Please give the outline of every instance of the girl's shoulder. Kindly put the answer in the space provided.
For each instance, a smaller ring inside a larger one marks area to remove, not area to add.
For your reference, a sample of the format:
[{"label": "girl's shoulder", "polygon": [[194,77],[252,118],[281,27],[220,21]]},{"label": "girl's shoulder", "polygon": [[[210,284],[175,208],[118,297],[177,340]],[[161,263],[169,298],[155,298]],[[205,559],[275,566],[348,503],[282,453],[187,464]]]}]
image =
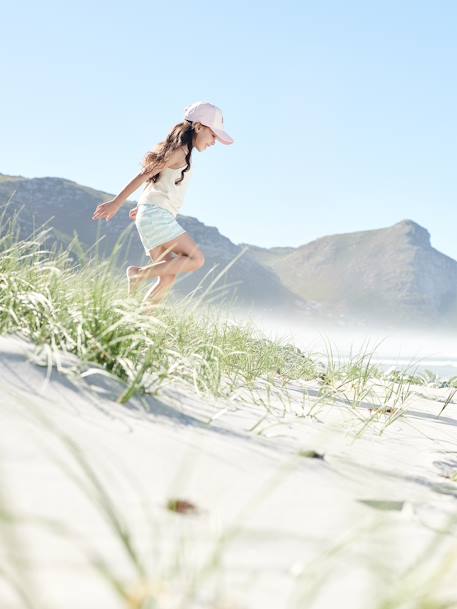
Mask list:
[{"label": "girl's shoulder", "polygon": [[181,167],[186,164],[186,155],[187,151],[183,148],[179,148],[173,152],[167,160],[166,167],[172,169],[177,169]]}]

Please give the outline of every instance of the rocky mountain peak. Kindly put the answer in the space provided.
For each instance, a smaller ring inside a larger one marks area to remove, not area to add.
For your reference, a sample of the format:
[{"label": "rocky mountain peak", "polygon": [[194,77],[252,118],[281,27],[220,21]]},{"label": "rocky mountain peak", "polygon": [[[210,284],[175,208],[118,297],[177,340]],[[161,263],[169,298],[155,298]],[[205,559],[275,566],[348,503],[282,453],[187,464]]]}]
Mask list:
[{"label": "rocky mountain peak", "polygon": [[412,220],[408,219],[404,219],[390,227],[395,231],[397,239],[399,237],[406,238],[409,244],[427,248],[431,247],[430,236],[429,231]]}]

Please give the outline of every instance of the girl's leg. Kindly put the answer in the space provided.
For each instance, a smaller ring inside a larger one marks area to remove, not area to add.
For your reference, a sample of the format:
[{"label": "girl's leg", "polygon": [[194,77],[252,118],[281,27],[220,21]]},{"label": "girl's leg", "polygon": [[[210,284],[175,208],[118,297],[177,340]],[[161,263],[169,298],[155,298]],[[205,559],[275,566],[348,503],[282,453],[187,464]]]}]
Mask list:
[{"label": "girl's leg", "polygon": [[164,275],[166,276],[159,277],[156,282],[147,292],[144,297],[143,301],[149,303],[154,304],[162,302],[165,298],[176,281],[176,275]]},{"label": "girl's leg", "polygon": [[[129,296],[133,294],[139,286],[144,281],[141,272],[144,267],[136,266],[127,267],[128,292]],[[167,250],[162,244],[150,250],[149,254],[151,258],[151,262],[154,264],[164,261],[172,260],[173,256],[172,252]],[[160,292],[170,281],[168,276],[159,279],[149,291],[148,294],[157,288]]]},{"label": "girl's leg", "polygon": [[[187,272],[194,272],[203,266],[205,260],[203,254],[197,245],[186,232],[172,241],[168,242],[150,250],[150,256],[154,262],[150,265],[143,267],[129,267],[128,272],[128,277],[138,285],[144,281],[155,277],[174,276],[180,273]],[[168,250],[167,255],[162,253]],[[172,253],[176,254],[174,257]]]},{"label": "girl's leg", "polygon": [[[169,291],[176,281],[176,275],[164,275],[156,278],[158,279],[151,288],[147,292],[144,297],[143,301],[152,304],[156,304],[161,302],[165,298]],[[174,256],[171,251],[166,251],[169,249],[163,245],[150,251],[150,256],[153,264],[159,260],[167,261],[172,260]]]}]

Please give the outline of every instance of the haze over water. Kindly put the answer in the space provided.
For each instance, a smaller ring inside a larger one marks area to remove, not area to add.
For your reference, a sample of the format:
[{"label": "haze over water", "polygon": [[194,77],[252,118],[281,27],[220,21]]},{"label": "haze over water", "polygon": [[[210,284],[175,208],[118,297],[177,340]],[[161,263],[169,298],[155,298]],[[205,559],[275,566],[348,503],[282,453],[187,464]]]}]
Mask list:
[{"label": "haze over water", "polygon": [[428,327],[408,329],[377,324],[355,326],[348,323],[328,323],[317,321],[305,316],[301,319],[285,316],[276,316],[246,311],[235,315],[240,320],[250,321],[269,338],[288,341],[301,349],[306,353],[326,354],[330,347],[335,358],[345,361],[363,353],[373,353],[372,362],[385,370],[393,368],[410,369],[420,371],[429,370],[441,377],[449,378],[457,375],[457,331],[452,332]]}]

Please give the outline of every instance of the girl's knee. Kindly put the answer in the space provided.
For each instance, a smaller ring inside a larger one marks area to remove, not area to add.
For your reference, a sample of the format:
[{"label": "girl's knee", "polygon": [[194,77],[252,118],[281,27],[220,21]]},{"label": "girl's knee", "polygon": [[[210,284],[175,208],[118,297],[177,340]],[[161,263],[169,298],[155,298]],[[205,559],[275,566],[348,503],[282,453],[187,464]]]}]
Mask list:
[{"label": "girl's knee", "polygon": [[196,270],[200,269],[205,263],[205,259],[203,254],[202,252],[198,252],[191,258],[194,260],[195,270]]}]

